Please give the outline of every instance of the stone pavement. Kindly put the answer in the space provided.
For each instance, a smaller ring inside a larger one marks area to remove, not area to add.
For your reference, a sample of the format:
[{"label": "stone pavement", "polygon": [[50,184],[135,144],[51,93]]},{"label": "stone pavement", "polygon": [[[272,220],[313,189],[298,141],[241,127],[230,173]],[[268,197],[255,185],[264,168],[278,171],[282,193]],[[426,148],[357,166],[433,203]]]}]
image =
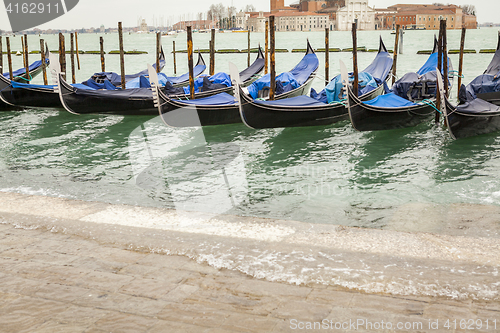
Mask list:
[{"label": "stone pavement", "polygon": [[[0,332],[197,332],[308,332],[355,331],[442,332],[467,331],[460,329],[460,320],[467,320],[467,326],[474,322],[473,332],[500,332],[500,305],[496,302],[466,300],[458,301],[437,297],[410,297],[366,294],[324,285],[299,286],[259,280],[234,271],[213,268],[185,257],[126,250],[119,246],[100,244],[96,241],[62,233],[50,232],[43,228],[35,229],[16,228],[11,224],[0,224]],[[321,321],[324,325],[315,330],[305,330]],[[451,320],[449,328],[445,328],[446,318]],[[452,323],[456,318],[457,330]],[[493,319],[498,327],[494,330]]]}]

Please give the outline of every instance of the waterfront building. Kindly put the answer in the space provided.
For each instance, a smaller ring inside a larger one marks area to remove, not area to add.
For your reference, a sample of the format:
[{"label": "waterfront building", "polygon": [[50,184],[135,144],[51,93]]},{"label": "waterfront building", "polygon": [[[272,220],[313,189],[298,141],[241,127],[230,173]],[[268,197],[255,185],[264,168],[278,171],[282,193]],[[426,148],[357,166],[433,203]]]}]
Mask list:
[{"label": "waterfront building", "polygon": [[368,6],[368,0],[345,0],[346,5],[338,10],[336,16],[337,20],[336,24],[337,30],[342,31],[347,31],[352,29],[352,23],[357,23],[357,30],[375,30],[375,19],[376,11],[372,8]]}]

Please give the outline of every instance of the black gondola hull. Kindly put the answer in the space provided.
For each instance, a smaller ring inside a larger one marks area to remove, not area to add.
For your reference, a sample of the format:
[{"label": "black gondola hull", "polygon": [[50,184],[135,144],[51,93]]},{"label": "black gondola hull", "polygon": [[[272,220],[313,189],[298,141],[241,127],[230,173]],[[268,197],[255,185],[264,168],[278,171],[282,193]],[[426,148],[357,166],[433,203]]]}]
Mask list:
[{"label": "black gondola hull", "polygon": [[2,92],[2,96],[8,103],[16,106],[36,108],[36,107],[47,108],[62,108],[58,93],[57,93],[52,89],[40,89],[14,88],[10,87],[3,91]]},{"label": "black gondola hull", "polygon": [[431,106],[426,104],[396,108],[385,108],[372,106],[364,104],[354,94],[351,88],[348,88],[349,108],[349,117],[354,128],[359,131],[372,131],[396,129],[411,127],[415,126],[431,118],[435,113],[435,109]]},{"label": "black gondola hull", "polygon": [[[257,129],[270,128],[293,127],[316,126],[328,125],[348,119],[348,112],[346,107],[342,104],[325,104],[325,106],[300,107],[270,106],[252,102],[242,94],[242,96],[246,103],[242,105],[242,116],[245,124],[250,127]],[[361,98],[364,100],[372,99],[379,95],[383,92],[383,85],[381,85]]]},{"label": "black gondola hull", "polygon": [[228,124],[241,123],[241,119],[239,113],[239,109],[238,105],[214,107],[188,106],[176,104],[170,100],[165,102],[166,103],[162,106],[161,117],[165,124],[172,127],[196,127],[203,126],[224,125]]},{"label": "black gondola hull", "polygon": [[113,97],[113,91],[107,92],[107,94],[93,94],[93,91],[78,90],[71,86],[60,77],[60,82],[59,86],[61,90],[60,95],[61,102],[66,110],[75,114],[98,114],[131,115],[158,115],[158,110],[154,105],[151,90],[144,89],[149,92],[151,96],[148,98],[124,98],[123,95],[117,94]]},{"label": "black gondola hull", "polygon": [[456,107],[452,106],[450,102],[446,98],[445,102],[446,106],[446,112],[445,114],[446,122],[450,136],[455,139],[465,138],[500,131],[500,114],[492,115],[468,114],[462,113],[456,110]]}]

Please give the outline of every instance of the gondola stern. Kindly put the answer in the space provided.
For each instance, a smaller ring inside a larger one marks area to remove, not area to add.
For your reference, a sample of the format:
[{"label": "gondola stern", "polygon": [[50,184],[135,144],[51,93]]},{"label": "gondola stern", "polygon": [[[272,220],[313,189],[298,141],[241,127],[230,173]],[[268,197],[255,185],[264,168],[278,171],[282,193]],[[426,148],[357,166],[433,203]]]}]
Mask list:
[{"label": "gondola stern", "polygon": [[15,106],[14,104],[8,102],[3,95],[3,91],[6,91],[11,85],[11,80],[0,73],[0,101],[8,105]]},{"label": "gondola stern", "polygon": [[379,44],[379,48],[378,53],[387,52],[388,54],[388,51],[384,43],[381,35],[380,34]]},{"label": "gondola stern", "polygon": [[311,54],[315,54],[315,52],[311,45],[309,41],[309,39],[307,39],[307,42],[306,55]]},{"label": "gondola stern", "polygon": [[75,88],[73,87],[65,81],[63,75],[65,74],[62,72],[53,73],[53,74],[56,78],[56,87],[54,88],[54,92],[58,93],[62,106],[69,112],[76,115],[80,115],[79,113],[75,112],[70,108],[65,99],[66,94],[67,95],[72,94],[75,92]]},{"label": "gondola stern", "polygon": [[202,65],[206,67],[206,64],[201,53],[201,52],[198,51],[198,59],[196,65],[197,66]]},{"label": "gondola stern", "polygon": [[434,44],[433,48],[432,53],[437,53],[438,51],[438,41],[436,37],[436,35],[434,35]]},{"label": "gondola stern", "polygon": [[261,46],[259,42],[258,50],[258,54],[257,59],[265,59],[265,56]]}]

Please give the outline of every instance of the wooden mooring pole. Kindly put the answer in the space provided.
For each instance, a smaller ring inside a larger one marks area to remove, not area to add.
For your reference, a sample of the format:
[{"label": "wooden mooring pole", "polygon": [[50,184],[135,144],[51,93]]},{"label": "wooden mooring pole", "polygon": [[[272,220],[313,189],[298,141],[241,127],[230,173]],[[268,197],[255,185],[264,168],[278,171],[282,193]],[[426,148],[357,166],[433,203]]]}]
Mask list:
[{"label": "wooden mooring pole", "polygon": [[269,23],[267,20],[265,23],[265,69],[265,74],[268,74],[268,65],[269,61],[268,57],[269,49]]},{"label": "wooden mooring pole", "polygon": [[173,63],[174,69],[173,67],[174,75],[176,75],[176,52],[175,41],[173,41]]},{"label": "wooden mooring pole", "polygon": [[119,43],[120,54],[120,58],[121,78],[121,85],[122,89],[126,89],[125,72],[124,58],[123,39],[123,35],[122,22],[118,22]]},{"label": "wooden mooring pole", "polygon": [[274,100],[275,98],[276,79],[275,60],[275,17],[270,15],[269,20],[270,43],[270,85],[269,100]]},{"label": "wooden mooring pole", "polygon": [[[438,62],[437,67],[438,71],[442,73],[442,69],[443,49],[443,25],[441,21],[440,24],[439,34],[438,41]],[[437,86],[436,87],[436,106],[438,110],[441,110],[441,95],[439,90]],[[440,117],[440,113],[436,110],[435,119],[435,124],[439,124]]]},{"label": "wooden mooring pole", "polygon": [[460,46],[459,62],[458,77],[458,90],[459,92],[462,84],[463,61],[464,49],[465,38],[466,32],[466,28],[464,27],[462,27],[461,37]]},{"label": "wooden mooring pole", "polygon": [[443,68],[444,88],[446,97],[449,97],[449,93],[448,64],[447,43],[447,21],[442,19],[443,29],[442,45],[443,51],[442,49],[443,55]]},{"label": "wooden mooring pole", "polygon": [[72,83],[74,84],[76,83],[75,70],[75,63],[74,44],[74,35],[72,32],[70,35],[70,61],[71,65]]},{"label": "wooden mooring pole", "polygon": [[6,37],[7,56],[9,71],[10,79],[12,82],[13,78],[12,59],[10,44],[10,38],[8,37]]},{"label": "wooden mooring pole", "polygon": [[76,53],[77,65],[79,71],[80,69],[80,65],[79,54],[78,39],[78,35],[76,31],[75,31],[74,35],[75,37]]},{"label": "wooden mooring pole", "polygon": [[356,32],[357,28],[356,23],[352,23],[352,30],[353,50],[353,76],[354,74],[353,91],[356,97],[357,96],[358,96],[358,71],[357,50],[357,36]]},{"label": "wooden mooring pole", "polygon": [[215,71],[215,30],[213,27],[211,30],[211,34],[210,53],[210,70],[209,72],[211,76],[214,75]]},{"label": "wooden mooring pole", "polygon": [[102,35],[100,38],[100,53],[101,67],[101,71],[104,72],[105,72],[105,63],[104,46],[104,41]]},{"label": "wooden mooring pole", "polygon": [[[31,81],[31,77],[29,69],[29,65],[28,52],[29,54],[28,47],[27,34],[24,34],[24,38],[23,54],[25,70],[25,73],[26,79],[25,83],[29,83]],[[23,39],[21,36],[22,40],[23,40]]]},{"label": "wooden mooring pole", "polygon": [[46,67],[47,66],[45,58],[46,57],[45,50],[45,44],[43,39],[40,39],[40,50],[42,65],[42,69],[44,85],[48,85],[48,83]]},{"label": "wooden mooring pole", "polygon": [[64,79],[66,80],[66,62],[65,43],[65,39],[63,34],[61,33],[59,33],[59,60],[62,74]]},{"label": "wooden mooring pole", "polygon": [[189,76],[190,98],[191,100],[194,99],[195,90],[194,83],[193,52],[192,28],[193,27],[189,26],[188,25],[187,30],[187,48],[188,58]]},{"label": "wooden mooring pole", "polygon": [[160,62],[161,44],[161,32],[157,32],[156,37],[156,72],[159,73],[160,71]]},{"label": "wooden mooring pole", "polygon": [[396,25],[395,44],[393,52],[393,58],[392,77],[392,84],[393,86],[396,80],[397,62],[398,49],[399,39],[399,35],[400,25]]},{"label": "wooden mooring pole", "polygon": [[250,47],[251,43],[250,30],[248,30],[247,43],[247,67],[250,67]]},{"label": "wooden mooring pole", "polygon": [[328,83],[329,81],[329,29],[327,26],[325,29],[325,82]]},{"label": "wooden mooring pole", "polygon": [[4,72],[3,63],[3,47],[2,42],[3,38],[0,34],[0,75]]}]

